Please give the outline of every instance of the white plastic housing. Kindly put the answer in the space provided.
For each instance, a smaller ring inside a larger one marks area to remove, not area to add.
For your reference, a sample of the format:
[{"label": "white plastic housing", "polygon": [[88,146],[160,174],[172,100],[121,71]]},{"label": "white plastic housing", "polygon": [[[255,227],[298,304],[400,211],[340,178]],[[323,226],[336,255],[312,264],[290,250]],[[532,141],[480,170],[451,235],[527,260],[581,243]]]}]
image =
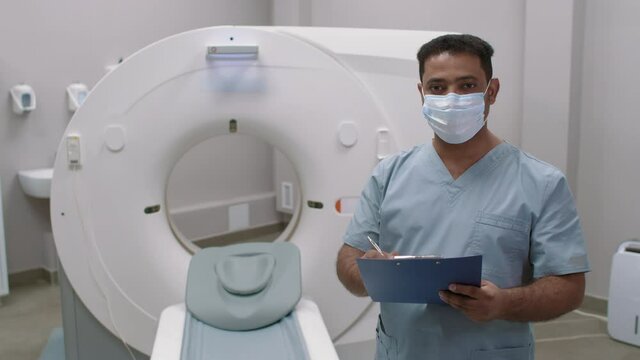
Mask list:
[{"label": "white plastic housing", "polygon": [[[318,304],[331,337],[339,344],[374,339],[376,317],[370,299],[353,297],[340,283],[335,273],[335,258],[351,216],[338,213],[333,205],[342,197],[358,197],[380,156],[432,140],[432,133],[422,119],[420,103],[416,95],[417,69],[415,54],[419,46],[442,33],[417,31],[262,27],[213,27],[186,32],[161,40],[132,55],[100,81],[70,121],[57,152],[51,202],[52,226],[60,260],[76,293],[99,322],[140,351],[150,354],[160,312],[169,305],[184,302],[186,276],[191,253],[176,239],[167,216],[165,196],[168,179],[177,161],[193,146],[214,136],[229,133],[230,119],[238,119],[237,132],[256,136],[278,148],[291,162],[299,176],[300,209],[279,241],[290,241],[301,249],[303,294]],[[259,45],[257,58],[208,56],[209,47],[237,44]],[[336,129],[346,120],[358,126],[357,142],[347,148],[336,139]],[[81,168],[72,164],[74,153],[68,154],[67,139],[81,133]],[[109,130],[120,127],[120,131],[115,143]],[[381,140],[377,129],[387,129]],[[306,205],[323,203],[322,209]]]},{"label": "white plastic housing", "polygon": [[74,112],[83,104],[85,100],[88,95],[89,91],[88,87],[84,84],[80,83],[73,83],[68,86],[66,90],[67,95],[68,99],[68,107],[70,111]]},{"label": "white plastic housing", "polygon": [[640,245],[640,241],[636,240],[627,241],[620,245],[613,257],[608,305],[608,331],[611,337],[620,341],[638,346],[640,346],[640,285]]},{"label": "white plastic housing", "polygon": [[28,85],[22,84],[13,87],[10,91],[12,99],[13,109],[14,113],[19,114],[35,110],[36,106],[36,98],[35,93],[32,87]]}]

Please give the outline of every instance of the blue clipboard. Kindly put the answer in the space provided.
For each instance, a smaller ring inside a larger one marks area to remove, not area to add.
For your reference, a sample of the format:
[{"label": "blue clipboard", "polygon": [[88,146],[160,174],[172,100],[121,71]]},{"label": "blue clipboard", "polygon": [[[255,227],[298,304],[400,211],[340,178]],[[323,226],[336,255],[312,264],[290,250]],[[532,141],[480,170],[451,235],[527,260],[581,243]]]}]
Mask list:
[{"label": "blue clipboard", "polygon": [[447,290],[449,285],[453,283],[477,286],[481,284],[482,258],[481,254],[476,256],[448,258],[373,259],[356,259],[366,289],[372,300],[378,302],[403,303],[413,303],[444,304],[437,293],[442,290]]}]

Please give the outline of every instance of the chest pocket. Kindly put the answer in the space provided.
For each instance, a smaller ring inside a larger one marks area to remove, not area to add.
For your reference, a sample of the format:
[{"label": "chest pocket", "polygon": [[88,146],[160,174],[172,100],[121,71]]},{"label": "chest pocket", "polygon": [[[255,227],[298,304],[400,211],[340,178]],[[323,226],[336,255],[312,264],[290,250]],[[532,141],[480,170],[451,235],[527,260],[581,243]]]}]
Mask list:
[{"label": "chest pocket", "polygon": [[477,214],[466,255],[483,255],[483,269],[482,277],[503,288],[518,286],[522,284],[524,270],[528,266],[530,223],[522,219],[506,215],[481,212]]}]

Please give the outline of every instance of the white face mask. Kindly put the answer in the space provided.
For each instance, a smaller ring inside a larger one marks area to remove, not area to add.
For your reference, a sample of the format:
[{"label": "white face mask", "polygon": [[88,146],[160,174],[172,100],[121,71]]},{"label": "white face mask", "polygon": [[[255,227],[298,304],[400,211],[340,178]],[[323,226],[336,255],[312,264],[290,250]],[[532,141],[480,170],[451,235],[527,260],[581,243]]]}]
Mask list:
[{"label": "white face mask", "polygon": [[491,79],[484,92],[461,95],[454,93],[450,93],[446,95],[425,95],[423,107],[422,111],[425,118],[436,134],[440,138],[444,141],[451,144],[458,144],[466,142],[476,135],[486,122],[484,115],[485,106],[484,97],[491,81]]}]

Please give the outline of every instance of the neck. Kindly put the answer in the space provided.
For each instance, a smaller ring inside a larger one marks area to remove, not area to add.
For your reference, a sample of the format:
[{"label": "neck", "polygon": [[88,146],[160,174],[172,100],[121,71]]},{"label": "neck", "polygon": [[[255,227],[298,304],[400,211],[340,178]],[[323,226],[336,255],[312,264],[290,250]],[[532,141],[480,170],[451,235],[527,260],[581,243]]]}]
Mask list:
[{"label": "neck", "polygon": [[433,144],[434,148],[454,179],[458,177],[479,160],[491,150],[502,142],[499,138],[492,133],[484,126],[473,138],[466,142],[461,144],[449,144],[436,136],[433,140]]}]

